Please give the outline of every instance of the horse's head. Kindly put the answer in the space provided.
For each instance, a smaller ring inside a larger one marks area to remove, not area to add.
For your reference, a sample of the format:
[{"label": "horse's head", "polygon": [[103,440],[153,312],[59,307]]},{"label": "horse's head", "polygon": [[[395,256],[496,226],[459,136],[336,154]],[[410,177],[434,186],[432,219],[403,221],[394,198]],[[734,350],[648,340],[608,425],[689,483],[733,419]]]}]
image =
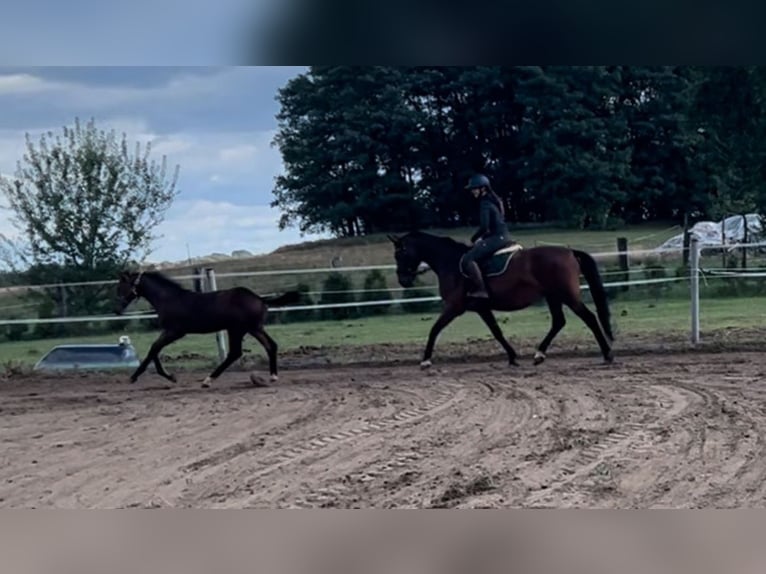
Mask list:
[{"label": "horse's head", "polygon": [[131,303],[139,297],[138,289],[143,273],[137,272],[124,271],[119,274],[117,289],[117,302],[115,311],[118,315],[122,314]]},{"label": "horse's head", "polygon": [[419,273],[418,268],[421,262],[423,261],[415,246],[411,235],[405,235],[399,238],[388,234],[388,238],[394,245],[394,255],[397,266],[397,275],[400,285],[405,288],[412,287],[416,277]]}]

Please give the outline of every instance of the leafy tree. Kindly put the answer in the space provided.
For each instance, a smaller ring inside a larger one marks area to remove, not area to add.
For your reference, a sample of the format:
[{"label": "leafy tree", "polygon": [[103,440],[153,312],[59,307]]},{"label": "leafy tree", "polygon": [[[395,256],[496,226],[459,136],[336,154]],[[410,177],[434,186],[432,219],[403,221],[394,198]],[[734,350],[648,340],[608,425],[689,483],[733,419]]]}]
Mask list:
[{"label": "leafy tree", "polygon": [[414,222],[421,210],[413,200],[415,194],[414,173],[408,156],[414,148],[413,137],[418,133],[416,116],[403,99],[404,77],[398,68],[380,67],[359,68],[338,66],[314,66],[309,72],[290,81],[277,95],[282,107],[277,117],[280,129],[274,141],[281,151],[287,174],[278,177],[272,205],[282,208],[280,229],[298,222],[302,231],[327,230],[342,236],[356,236]]},{"label": "leafy tree", "polygon": [[699,156],[711,172],[712,213],[714,217],[724,217],[766,207],[766,117],[766,71],[758,67],[721,67],[708,70],[696,93],[691,116],[704,142],[701,146]]},{"label": "leafy tree", "polygon": [[490,176],[503,199],[510,222],[548,222],[599,228],[653,220],[674,220],[679,223],[766,207],[766,118],[765,109],[766,72],[760,67],[630,66],[568,66],[374,67],[320,66],[295,79],[280,92],[280,130],[275,140],[285,159],[286,173],[277,180],[274,204],[283,210],[282,226],[297,224],[304,230],[323,229],[346,236],[419,227],[453,227],[475,224],[476,204],[462,189],[469,174],[480,169]]},{"label": "leafy tree", "polygon": [[[161,223],[176,194],[178,165],[169,180],[164,155],[160,163],[150,159],[151,145],[147,144],[142,152],[140,144],[131,154],[125,134],[119,139],[114,131],[107,132],[97,128],[94,119],[83,125],[77,119],[72,127],[64,127],[61,136],[47,132],[35,143],[27,133],[27,149],[13,177],[0,179],[0,188],[8,199],[14,224],[23,239],[15,243],[5,240],[10,252],[17,257],[12,265],[26,267],[25,280],[35,283],[51,283],[95,280],[114,275],[116,270],[131,261],[142,260],[148,255],[154,229]],[[67,308],[68,314],[102,312],[111,309],[112,299],[104,299],[104,286],[82,286],[55,290],[56,303]]]},{"label": "leafy tree", "polygon": [[619,96],[620,111],[625,117],[629,131],[631,150],[631,164],[630,193],[619,209],[622,218],[631,223],[652,220],[683,219],[685,215],[696,217],[705,212],[708,204],[705,186],[705,167],[698,162],[698,147],[701,141],[688,113],[701,75],[695,68],[687,67],[657,66],[653,67],[620,66],[621,78]]}]

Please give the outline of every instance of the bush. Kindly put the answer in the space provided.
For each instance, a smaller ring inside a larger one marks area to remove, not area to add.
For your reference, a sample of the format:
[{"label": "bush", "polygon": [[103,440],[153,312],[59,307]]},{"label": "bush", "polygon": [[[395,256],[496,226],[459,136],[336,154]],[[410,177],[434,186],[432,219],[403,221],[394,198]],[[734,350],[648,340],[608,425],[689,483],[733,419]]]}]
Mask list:
[{"label": "bush", "polygon": [[[428,313],[438,310],[441,306],[441,302],[436,301],[432,302],[402,303],[401,307],[405,313]],[[405,290],[402,295],[402,299],[432,297],[438,294],[431,288],[424,287],[419,278],[416,278],[412,289]]]},{"label": "bush", "polygon": [[[389,291],[385,276],[381,271],[376,269],[371,271],[365,278],[363,285],[364,292],[361,294],[360,301],[381,301],[385,300],[390,301],[392,298],[391,292]],[[361,315],[368,316],[386,314],[391,307],[387,305],[362,306],[358,309]]]},{"label": "bush", "polygon": [[[297,322],[310,321],[316,318],[316,310],[299,310],[276,313],[270,313],[268,316],[273,323],[293,323]],[[305,283],[299,283],[294,289],[301,293],[299,301],[293,306],[310,306],[315,304],[314,298],[309,294],[312,289],[310,285]]]},{"label": "bush", "polygon": [[[347,292],[353,290],[353,285],[350,279],[344,275],[338,272],[332,272],[327,277],[323,283],[320,304],[324,305],[342,303],[351,303],[355,301],[353,293]],[[320,310],[320,316],[324,319],[347,319],[352,318],[357,315],[358,310],[353,307],[340,307],[342,308],[324,309]]]},{"label": "bush", "polygon": [[[665,279],[668,275],[665,267],[656,263],[648,263],[643,266],[645,277],[650,280],[661,279]],[[651,283],[646,285],[649,295],[654,298],[659,298],[670,290],[672,284],[668,283]]]},{"label": "bush", "polygon": [[28,329],[28,325],[24,324],[9,324],[11,325],[6,325],[5,334],[7,341],[19,341],[23,339]]}]

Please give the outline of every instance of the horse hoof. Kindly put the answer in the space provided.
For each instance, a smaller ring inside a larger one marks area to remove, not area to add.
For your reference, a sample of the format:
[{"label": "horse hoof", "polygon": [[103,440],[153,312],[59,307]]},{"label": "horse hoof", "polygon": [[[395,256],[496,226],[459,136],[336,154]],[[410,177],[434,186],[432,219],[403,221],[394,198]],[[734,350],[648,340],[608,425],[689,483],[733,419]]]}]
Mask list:
[{"label": "horse hoof", "polygon": [[177,383],[177,379],[175,375],[171,375],[167,378],[173,383]]},{"label": "horse hoof", "polygon": [[520,366],[516,359],[515,358],[509,360],[509,366],[515,367],[519,367]]},{"label": "horse hoof", "polygon": [[209,388],[211,385],[213,380],[212,378],[208,376],[203,381],[201,385],[202,388]]},{"label": "horse hoof", "polygon": [[129,384],[135,384],[137,380],[137,378],[135,378],[131,377],[130,379],[129,377]]},{"label": "horse hoof", "polygon": [[545,361],[546,357],[545,353],[541,352],[542,351],[537,351],[534,356],[533,363],[535,366],[539,365]]},{"label": "horse hoof", "polygon": [[431,360],[425,360],[420,363],[420,368],[424,370],[429,368],[433,365],[432,364]]},{"label": "horse hoof", "polygon": [[[254,372],[249,375],[249,379],[252,385],[258,387],[264,387],[268,386],[268,385],[264,378],[255,374]],[[270,381],[275,383],[278,379],[277,375],[270,375]]]},{"label": "horse hoof", "polygon": [[610,353],[610,354],[605,357],[604,360],[604,364],[613,364],[614,360],[614,355]]}]

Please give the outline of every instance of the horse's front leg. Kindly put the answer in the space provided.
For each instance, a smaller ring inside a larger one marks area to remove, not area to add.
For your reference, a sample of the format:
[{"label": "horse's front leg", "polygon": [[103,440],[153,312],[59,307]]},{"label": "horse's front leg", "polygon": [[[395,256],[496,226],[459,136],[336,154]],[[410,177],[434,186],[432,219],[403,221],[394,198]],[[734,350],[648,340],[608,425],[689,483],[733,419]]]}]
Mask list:
[{"label": "horse's front leg", "polygon": [[[183,337],[184,333],[173,332],[169,331],[163,331],[158,338],[152,345],[146,356],[131,376],[130,381],[131,383],[135,383],[139,377],[146,369],[149,363],[156,361],[155,366],[157,365],[159,354],[164,347]],[[167,372],[164,376],[167,378]]]},{"label": "horse's front leg", "polygon": [[510,366],[518,366],[517,355],[515,351],[508,341],[505,338],[502,331],[499,326],[494,315],[489,307],[484,307],[476,310],[478,314],[487,326],[494,337],[501,345],[507,354]]},{"label": "horse's front leg", "polygon": [[420,366],[424,369],[429,368],[432,364],[431,359],[436,340],[441,331],[453,321],[457,317],[464,313],[463,309],[455,306],[446,307],[433,325],[429,333],[428,339]]}]

